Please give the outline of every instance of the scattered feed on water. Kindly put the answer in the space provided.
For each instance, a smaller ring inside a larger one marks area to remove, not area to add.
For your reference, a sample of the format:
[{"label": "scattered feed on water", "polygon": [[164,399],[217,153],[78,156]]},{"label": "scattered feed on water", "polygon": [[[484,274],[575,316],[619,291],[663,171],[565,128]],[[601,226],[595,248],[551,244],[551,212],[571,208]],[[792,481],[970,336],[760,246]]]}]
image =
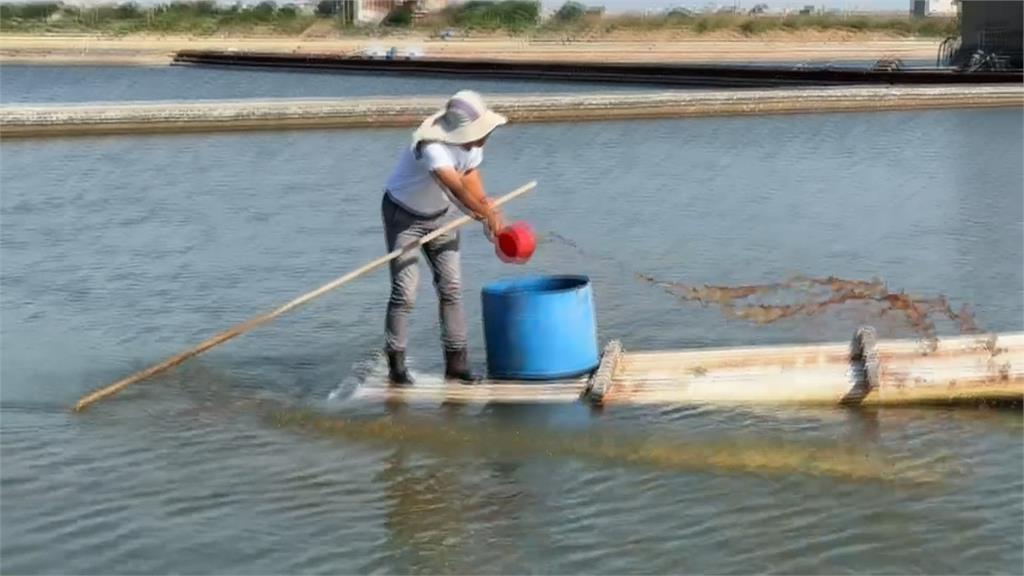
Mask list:
[{"label": "scattered feed on water", "polygon": [[[758,325],[772,324],[784,320],[819,316],[843,306],[856,305],[864,307],[865,316],[880,319],[895,316],[903,327],[908,328],[916,335],[934,342],[938,333],[937,320],[949,321],[960,334],[978,334],[984,332],[969,305],[965,304],[955,310],[945,295],[923,296],[892,290],[880,279],[864,280],[840,278],[835,276],[815,277],[799,275],[777,282],[736,286],[688,283],[657,278],[649,274],[637,271],[615,260],[617,266],[640,281],[662,289],[682,302],[718,307],[727,318],[750,321]],[[574,241],[558,233],[546,232],[542,241],[567,247],[585,257],[614,261],[609,256],[584,250]]]},{"label": "scattered feed on water", "polygon": [[[672,281],[660,280],[644,273],[636,273],[637,279],[662,288],[682,301],[717,305],[727,317],[747,320],[763,325],[790,318],[818,315],[841,305],[857,302],[876,307],[879,318],[893,313],[901,315],[909,327],[917,334],[928,339],[934,339],[937,335],[935,317],[943,317],[955,323],[962,334],[974,334],[982,332],[968,306],[964,304],[958,312],[954,310],[944,295],[925,297],[892,291],[880,280],[860,280],[832,277],[815,278],[798,275],[784,281],[766,284],[733,286],[695,285]],[[798,295],[798,301],[790,303],[777,302],[792,293]],[[776,302],[764,301],[774,298]]]}]

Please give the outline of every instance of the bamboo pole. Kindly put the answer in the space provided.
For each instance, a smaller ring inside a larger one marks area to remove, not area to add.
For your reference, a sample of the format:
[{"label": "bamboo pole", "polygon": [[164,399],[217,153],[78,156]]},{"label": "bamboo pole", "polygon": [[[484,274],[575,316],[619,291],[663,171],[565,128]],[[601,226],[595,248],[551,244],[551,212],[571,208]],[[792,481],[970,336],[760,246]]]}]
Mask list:
[{"label": "bamboo pole", "polygon": [[[74,406],[74,411],[79,412],[98,401],[113,395],[130,385],[171,368],[203,352],[272,320],[285,313],[346,283],[410,251],[418,248],[431,240],[466,224],[473,220],[470,216],[464,215],[417,240],[370,262],[340,277],[277,308],[228,329],[202,342],[196,346],[143,370],[95,391],[81,398]],[[494,206],[499,206],[533,189],[537,185],[534,180],[493,201]]]},{"label": "bamboo pole", "polygon": [[510,381],[488,380],[472,385],[445,381],[440,378],[428,377],[418,378],[415,386],[407,387],[392,387],[381,381],[361,387],[353,394],[352,399],[432,403],[443,404],[567,404],[579,401],[587,382],[585,377],[570,380],[542,381]]}]

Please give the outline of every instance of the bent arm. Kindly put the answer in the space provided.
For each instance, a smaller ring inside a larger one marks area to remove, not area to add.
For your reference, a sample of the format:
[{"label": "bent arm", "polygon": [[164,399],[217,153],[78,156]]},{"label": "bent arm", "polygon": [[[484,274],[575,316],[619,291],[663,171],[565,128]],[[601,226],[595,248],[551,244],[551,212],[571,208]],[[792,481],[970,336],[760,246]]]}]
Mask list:
[{"label": "bent arm", "polygon": [[461,176],[451,167],[441,167],[434,171],[435,176],[439,181],[459,203],[462,210],[467,211],[471,217],[487,222],[485,229],[491,239],[499,233],[503,226],[502,217],[496,208],[491,205],[491,201],[485,194],[478,169],[471,169]]},{"label": "bent arm", "polygon": [[502,227],[502,219],[499,212],[493,207],[490,200],[486,195],[478,167],[480,160],[479,151],[471,161],[475,161],[474,165],[462,175],[456,168],[452,158],[442,145],[432,143],[423,147],[422,151],[426,166],[437,183],[442,187],[461,210],[477,220],[484,221],[491,236],[498,234]]},{"label": "bent arm", "polygon": [[453,167],[439,167],[432,172],[440,182],[476,220],[490,219],[495,216],[495,211],[485,193],[478,169],[472,169],[461,176]]}]

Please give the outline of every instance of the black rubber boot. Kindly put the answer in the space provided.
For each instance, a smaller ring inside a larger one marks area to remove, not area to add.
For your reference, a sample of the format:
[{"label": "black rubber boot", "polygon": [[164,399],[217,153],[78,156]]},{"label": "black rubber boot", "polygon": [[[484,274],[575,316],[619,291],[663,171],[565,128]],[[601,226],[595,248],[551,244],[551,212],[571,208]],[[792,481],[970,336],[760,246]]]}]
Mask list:
[{"label": "black rubber boot", "polygon": [[406,368],[404,351],[387,351],[389,371],[389,379],[392,386],[400,387],[413,385],[414,381]]},{"label": "black rubber boot", "polygon": [[479,378],[471,373],[469,367],[467,350],[445,350],[445,375],[446,379],[451,379],[458,380],[462,383],[469,384],[477,382]]}]

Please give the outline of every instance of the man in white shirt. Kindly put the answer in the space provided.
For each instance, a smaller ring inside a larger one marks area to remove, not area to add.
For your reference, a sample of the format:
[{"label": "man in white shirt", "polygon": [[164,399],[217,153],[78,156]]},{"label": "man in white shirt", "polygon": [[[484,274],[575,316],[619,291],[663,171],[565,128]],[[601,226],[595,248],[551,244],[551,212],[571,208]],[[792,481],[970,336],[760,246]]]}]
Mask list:
[{"label": "man in white shirt", "polygon": [[[426,119],[414,133],[412,143],[402,151],[398,163],[387,182],[382,202],[382,215],[388,251],[413,242],[442,226],[452,205],[484,223],[492,239],[502,228],[502,217],[485,194],[479,170],[485,141],[495,128],[506,123],[505,117],[488,109],[479,94],[466,90],[457,93],[448,100],[444,108]],[[446,377],[467,382],[475,380],[469,369],[466,324],[462,306],[458,232],[448,232],[423,245],[423,251],[430,266],[439,300]],[[418,255],[411,251],[390,262],[391,290],[387,308],[385,344],[389,367],[389,379],[394,386],[406,386],[414,383],[405,365],[408,319],[414,304],[418,278]]]}]

